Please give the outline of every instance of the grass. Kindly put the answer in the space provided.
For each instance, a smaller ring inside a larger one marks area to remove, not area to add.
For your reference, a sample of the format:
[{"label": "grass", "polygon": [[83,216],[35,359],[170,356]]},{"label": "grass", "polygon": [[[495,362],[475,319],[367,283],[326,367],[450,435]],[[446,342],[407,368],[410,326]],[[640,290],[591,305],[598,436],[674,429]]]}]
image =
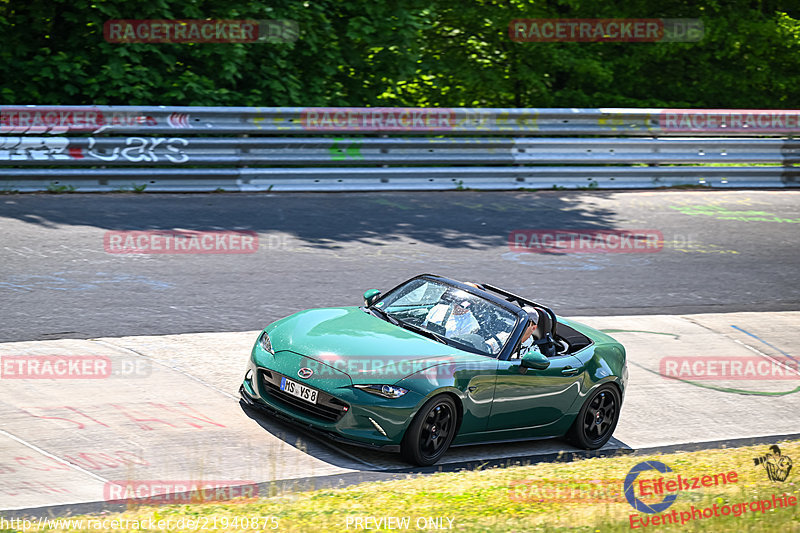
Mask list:
[{"label": "grass", "polygon": [[[192,519],[217,531],[270,531],[276,523],[278,531],[315,532],[358,530],[355,518],[409,517],[408,531],[436,530],[432,527],[417,528],[428,518],[440,518],[445,530],[451,521],[453,530],[466,532],[578,531],[590,533],[631,531],[630,516],[647,517],[656,516],[636,512],[622,495],[622,481],[633,466],[646,460],[661,461],[672,469],[673,473],[659,474],[652,470],[641,474],[641,478],[671,480],[680,474],[683,478],[737,472],[737,482],[679,492],[677,500],[665,513],[689,511],[691,507],[701,508],[770,499],[774,495],[788,494],[800,499],[800,476],[794,468],[785,482],[769,481],[764,467],[755,465],[753,459],[769,452],[767,444],[729,449],[719,449],[661,455],[627,455],[562,462],[435,474],[385,482],[366,483],[345,488],[281,494],[250,500],[142,507],[131,507],[125,512],[72,518],[139,521],[138,528],[120,528],[115,531],[148,530],[148,520],[171,520],[173,526],[184,520],[183,527],[173,527],[171,531],[197,531],[198,527],[187,527],[185,520]],[[637,530],[665,532],[693,531],[780,532],[800,531],[797,506],[766,511],[748,511],[741,516],[713,517],[670,526],[654,525]],[[800,462],[800,439],[779,444],[783,454]],[[55,531],[98,531],[97,527],[73,529],[51,529]],[[238,522],[248,517],[260,517],[256,524]],[[541,491],[543,486],[569,498],[552,497],[553,492]],[[656,503],[662,499],[639,496],[648,503]],[[26,531],[41,531],[35,527]]]}]

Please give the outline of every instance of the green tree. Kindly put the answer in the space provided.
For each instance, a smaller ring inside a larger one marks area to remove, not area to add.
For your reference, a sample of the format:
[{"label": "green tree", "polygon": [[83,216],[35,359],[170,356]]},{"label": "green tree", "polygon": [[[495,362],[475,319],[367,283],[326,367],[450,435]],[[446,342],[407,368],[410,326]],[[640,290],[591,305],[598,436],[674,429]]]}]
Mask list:
[{"label": "green tree", "polygon": [[[509,0],[505,1],[479,0],[467,3],[434,0],[426,14],[427,23],[422,32],[422,58],[414,78],[399,80],[396,88],[382,96],[387,102],[410,105],[497,107],[761,107],[776,108],[797,106],[800,101],[800,24],[797,13],[787,13],[789,6],[796,6],[795,2],[714,1],[648,0],[585,2],[580,0],[540,1]],[[699,43],[515,43],[508,37],[508,23],[514,18],[700,18],[705,24],[705,38]]]},{"label": "green tree", "polygon": [[[370,105],[400,77],[413,75],[417,58],[413,51],[418,48],[418,24],[415,12],[396,3],[378,3],[361,0],[342,2],[334,0],[303,2],[287,0],[260,2],[232,0],[196,1],[156,0],[145,2],[133,0],[90,1],[86,0],[0,0],[0,31],[4,37],[0,55],[0,104],[220,105],[283,106],[312,105]],[[292,43],[117,44],[104,41],[103,23],[112,19],[286,19],[298,22],[301,39]]]},{"label": "green tree", "polygon": [[[107,0],[0,0],[0,73],[0,104],[228,105],[261,106],[621,107],[712,107],[791,108],[800,103],[800,23],[795,0],[604,0],[589,3],[584,0],[442,0],[418,1],[316,0],[298,1],[193,0]],[[508,24],[514,18],[661,18],[700,18],[705,26],[705,39],[696,43],[519,43],[508,38]],[[115,44],[103,40],[103,23],[110,19],[177,19],[289,19],[297,22],[301,31],[297,42],[277,44]]]}]

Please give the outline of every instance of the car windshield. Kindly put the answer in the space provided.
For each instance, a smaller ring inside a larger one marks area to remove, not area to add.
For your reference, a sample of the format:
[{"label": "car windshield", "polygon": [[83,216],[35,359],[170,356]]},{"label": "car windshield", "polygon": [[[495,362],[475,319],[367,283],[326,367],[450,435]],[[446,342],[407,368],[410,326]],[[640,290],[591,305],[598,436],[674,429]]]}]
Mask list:
[{"label": "car windshield", "polygon": [[406,283],[388,294],[375,304],[376,308],[410,329],[414,329],[465,350],[492,356],[499,354],[509,338],[515,326],[517,318],[513,313],[490,301],[458,288],[433,280],[422,278],[417,278]]}]

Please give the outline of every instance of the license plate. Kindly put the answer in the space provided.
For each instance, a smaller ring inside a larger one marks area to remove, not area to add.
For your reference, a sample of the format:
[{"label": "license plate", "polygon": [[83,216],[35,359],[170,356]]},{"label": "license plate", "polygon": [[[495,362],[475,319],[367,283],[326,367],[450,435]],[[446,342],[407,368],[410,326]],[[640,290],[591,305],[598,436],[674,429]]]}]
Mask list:
[{"label": "license plate", "polygon": [[317,403],[318,390],[316,390],[282,376],[280,390],[313,404]]}]

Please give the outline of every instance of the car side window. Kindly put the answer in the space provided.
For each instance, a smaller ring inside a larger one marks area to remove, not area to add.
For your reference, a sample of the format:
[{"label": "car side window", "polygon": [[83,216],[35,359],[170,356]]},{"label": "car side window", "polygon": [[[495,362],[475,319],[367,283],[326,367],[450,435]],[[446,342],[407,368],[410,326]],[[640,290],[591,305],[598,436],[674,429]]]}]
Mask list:
[{"label": "car side window", "polygon": [[[509,356],[509,360],[518,360],[522,358],[526,353],[532,349],[535,349],[534,344],[533,345],[534,340],[532,336],[529,336],[527,339],[518,341],[516,346]],[[526,329],[530,324],[531,322],[526,322],[525,327]],[[525,330],[523,328],[523,336]]]},{"label": "car side window", "polygon": [[518,360],[522,358],[525,354],[533,348],[532,343],[525,343],[520,341],[512,352],[509,358],[511,360]]}]

